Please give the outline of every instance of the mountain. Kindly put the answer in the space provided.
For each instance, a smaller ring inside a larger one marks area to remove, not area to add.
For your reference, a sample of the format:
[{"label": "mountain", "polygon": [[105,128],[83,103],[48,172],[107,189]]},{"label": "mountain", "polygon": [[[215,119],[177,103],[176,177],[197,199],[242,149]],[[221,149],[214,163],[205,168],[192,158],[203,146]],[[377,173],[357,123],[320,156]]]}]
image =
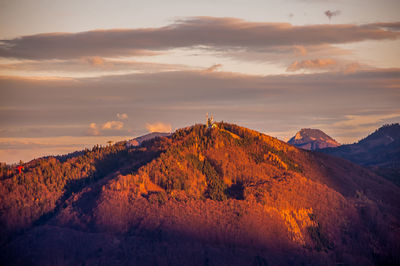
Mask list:
[{"label": "mountain", "polygon": [[385,125],[380,128],[365,138],[354,144],[343,145],[339,147],[333,148],[322,149],[321,152],[344,158],[353,162],[370,168],[379,174],[386,177],[400,185],[400,126],[397,122],[396,124]]},{"label": "mountain", "polygon": [[324,149],[323,152],[347,159],[361,165],[368,166],[391,167],[400,167],[400,124],[392,124],[390,125],[385,125],[380,128],[365,138],[354,144],[343,145],[339,147]]},{"label": "mountain", "polygon": [[355,264],[368,265],[378,264],[387,265],[399,265],[400,213],[400,188],[370,171],[341,158],[296,148],[277,139],[233,124],[215,123],[215,127],[208,128],[204,125],[197,125],[176,131],[171,136],[154,138],[137,146],[130,146],[123,143],[94,148],[62,162],[55,157],[38,159],[24,164],[25,170],[20,174],[8,166],[0,166],[0,265],[52,265],[56,264],[115,265],[315,265]]},{"label": "mountain", "polygon": [[139,146],[143,143],[142,142],[151,140],[157,137],[167,137],[171,135],[171,133],[170,133],[153,132],[133,139],[127,141],[126,144],[126,145],[131,146]]},{"label": "mountain", "polygon": [[289,140],[288,143],[300,148],[308,150],[315,150],[330,147],[335,147],[340,146],[340,144],[322,131],[318,129],[313,129],[305,128],[297,132],[296,135]]}]

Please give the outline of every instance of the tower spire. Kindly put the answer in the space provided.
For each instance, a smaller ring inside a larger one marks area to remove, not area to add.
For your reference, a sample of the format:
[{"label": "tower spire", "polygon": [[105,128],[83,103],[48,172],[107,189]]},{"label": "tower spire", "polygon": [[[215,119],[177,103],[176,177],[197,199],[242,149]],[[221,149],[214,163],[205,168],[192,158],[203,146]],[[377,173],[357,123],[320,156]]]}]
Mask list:
[{"label": "tower spire", "polygon": [[213,115],[209,116],[208,112],[206,115],[206,124],[207,128],[209,128],[213,127],[214,122],[213,120],[213,116],[211,116]]}]

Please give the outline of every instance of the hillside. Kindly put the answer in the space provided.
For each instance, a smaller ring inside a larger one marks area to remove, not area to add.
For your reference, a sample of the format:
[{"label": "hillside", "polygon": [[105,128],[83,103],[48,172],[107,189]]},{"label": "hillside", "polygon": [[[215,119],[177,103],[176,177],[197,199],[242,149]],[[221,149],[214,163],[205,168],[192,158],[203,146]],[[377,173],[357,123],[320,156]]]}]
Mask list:
[{"label": "hillside", "polygon": [[340,146],[340,144],[322,131],[318,129],[301,129],[300,131],[296,133],[296,135],[289,140],[288,143],[300,148],[308,150],[314,150],[321,149],[329,147],[335,147]]},{"label": "hillside", "polygon": [[83,154],[61,161],[56,158],[38,159],[25,164],[25,172],[17,174],[6,167],[1,167],[0,200],[1,246],[0,261],[7,265],[24,264],[52,265],[57,264],[74,265],[84,263],[90,265],[109,264],[154,265],[290,265],[357,264],[395,264],[400,262],[398,241],[400,218],[399,188],[369,171],[342,159],[323,154],[299,149],[266,135],[231,124],[217,123],[217,127],[208,129],[202,124],[177,131],[169,137],[160,137],[145,141],[138,146],[130,146],[123,143],[86,150]]},{"label": "hillside", "polygon": [[385,125],[375,131],[365,138],[356,143],[333,148],[322,149],[321,152],[344,158],[353,162],[370,168],[379,174],[384,176],[400,185],[400,125],[398,124]]}]

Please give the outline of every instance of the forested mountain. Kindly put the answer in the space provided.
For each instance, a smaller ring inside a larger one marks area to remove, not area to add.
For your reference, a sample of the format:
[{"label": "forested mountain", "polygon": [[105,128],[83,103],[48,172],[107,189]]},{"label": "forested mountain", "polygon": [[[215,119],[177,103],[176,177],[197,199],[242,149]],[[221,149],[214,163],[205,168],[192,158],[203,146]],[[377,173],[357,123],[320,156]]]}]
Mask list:
[{"label": "forested mountain", "polygon": [[38,159],[24,164],[25,170],[20,174],[6,166],[2,167],[0,184],[1,264],[74,265],[124,264],[137,265],[269,265],[399,264],[400,215],[399,188],[368,170],[345,160],[324,154],[299,149],[269,136],[233,124],[216,123],[214,128],[198,125],[179,130],[167,137],[159,137],[143,142],[138,146],[131,146],[121,143],[104,147],[97,147],[62,161],[57,158]]},{"label": "forested mountain", "polygon": [[300,148],[308,150],[314,150],[321,149],[329,147],[335,147],[340,146],[340,144],[322,131],[318,129],[313,129],[305,128],[296,133],[296,135],[289,140],[288,143]]}]

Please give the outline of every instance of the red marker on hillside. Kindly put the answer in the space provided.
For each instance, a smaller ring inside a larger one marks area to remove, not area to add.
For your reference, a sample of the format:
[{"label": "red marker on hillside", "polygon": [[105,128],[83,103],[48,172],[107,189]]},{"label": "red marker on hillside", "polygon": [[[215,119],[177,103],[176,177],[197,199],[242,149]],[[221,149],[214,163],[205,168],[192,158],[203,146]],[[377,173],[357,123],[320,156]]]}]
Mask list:
[{"label": "red marker on hillside", "polygon": [[17,167],[17,168],[19,172],[19,174],[21,174],[23,169],[24,169],[24,167],[20,165],[20,166]]}]

